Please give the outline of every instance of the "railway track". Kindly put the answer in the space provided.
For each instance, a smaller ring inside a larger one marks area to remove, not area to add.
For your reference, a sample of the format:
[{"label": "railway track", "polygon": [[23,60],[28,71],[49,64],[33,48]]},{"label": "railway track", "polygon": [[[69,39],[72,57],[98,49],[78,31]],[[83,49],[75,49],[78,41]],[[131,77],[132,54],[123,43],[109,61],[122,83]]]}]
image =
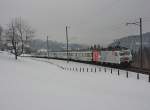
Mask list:
[{"label": "railway track", "polygon": [[[150,75],[150,69],[142,69],[141,71],[141,69],[137,67],[133,67],[129,66],[127,67],[126,65],[126,67],[118,65],[116,65],[104,64],[89,62],[85,61],[71,60],[69,61],[72,61],[82,63],[95,65],[99,65],[100,66],[112,68],[119,69],[127,71],[136,72],[138,73]],[[52,59],[62,60],[66,60],[68,59],[56,58],[43,57],[39,56],[31,56],[29,57],[39,58]]]},{"label": "railway track", "polygon": [[137,67],[130,67],[125,70],[136,72],[138,73],[150,75],[150,70],[148,69],[141,69]]}]

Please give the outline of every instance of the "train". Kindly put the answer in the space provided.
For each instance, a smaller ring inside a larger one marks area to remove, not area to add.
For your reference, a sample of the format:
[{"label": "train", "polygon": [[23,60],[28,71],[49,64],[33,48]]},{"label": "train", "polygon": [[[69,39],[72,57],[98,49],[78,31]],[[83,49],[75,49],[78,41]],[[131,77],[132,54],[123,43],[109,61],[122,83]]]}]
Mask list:
[{"label": "train", "polygon": [[50,58],[60,59],[69,60],[84,62],[89,62],[101,64],[105,64],[118,65],[130,65],[132,61],[132,55],[130,49],[121,49],[117,50],[119,49],[113,50],[101,50],[93,49],[95,50],[81,51],[67,51],[69,52],[65,51],[49,52],[42,52],[37,54],[42,57],[46,57],[46,56]]}]

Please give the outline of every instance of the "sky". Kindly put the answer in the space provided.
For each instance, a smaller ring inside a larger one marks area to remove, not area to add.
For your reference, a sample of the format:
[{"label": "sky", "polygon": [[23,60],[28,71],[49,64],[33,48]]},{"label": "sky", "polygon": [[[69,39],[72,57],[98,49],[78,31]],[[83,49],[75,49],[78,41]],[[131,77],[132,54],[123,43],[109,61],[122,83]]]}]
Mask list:
[{"label": "sky", "polygon": [[0,26],[6,27],[11,20],[16,17],[20,17],[24,20],[27,21],[36,32],[36,38],[46,40],[46,36],[48,36],[50,40],[53,40],[61,42],[66,42],[65,31],[65,27],[68,26],[69,43],[73,43],[86,44],[90,45],[95,44],[106,45],[112,42],[116,39],[131,35],[139,34],[139,27],[134,25],[126,26],[126,22],[138,22],[140,17],[144,18],[143,19],[143,32],[150,32],[150,17],[149,12],[150,8],[149,3],[150,5],[150,0],[0,0]]}]

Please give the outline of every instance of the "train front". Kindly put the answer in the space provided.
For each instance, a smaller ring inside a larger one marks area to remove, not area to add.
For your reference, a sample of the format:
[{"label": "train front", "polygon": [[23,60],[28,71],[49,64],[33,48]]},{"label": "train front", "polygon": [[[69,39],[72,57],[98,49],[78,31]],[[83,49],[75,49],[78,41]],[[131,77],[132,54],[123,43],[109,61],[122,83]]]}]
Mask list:
[{"label": "train front", "polygon": [[120,64],[130,64],[132,61],[132,55],[130,50],[128,49],[129,50],[125,50],[119,51]]}]

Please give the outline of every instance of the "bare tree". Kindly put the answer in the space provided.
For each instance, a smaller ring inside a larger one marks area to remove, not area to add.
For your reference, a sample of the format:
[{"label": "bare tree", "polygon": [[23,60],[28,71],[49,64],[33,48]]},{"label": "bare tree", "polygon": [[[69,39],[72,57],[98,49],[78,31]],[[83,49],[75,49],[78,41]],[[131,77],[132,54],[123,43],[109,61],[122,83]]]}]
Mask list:
[{"label": "bare tree", "polygon": [[16,58],[22,54],[24,50],[24,46],[26,45],[26,40],[32,37],[34,33],[31,29],[27,23],[20,18],[16,18],[12,20],[8,26],[7,33],[6,31],[7,37],[8,37],[10,42],[11,42],[12,46],[12,52],[15,56],[16,61],[18,59]]}]

